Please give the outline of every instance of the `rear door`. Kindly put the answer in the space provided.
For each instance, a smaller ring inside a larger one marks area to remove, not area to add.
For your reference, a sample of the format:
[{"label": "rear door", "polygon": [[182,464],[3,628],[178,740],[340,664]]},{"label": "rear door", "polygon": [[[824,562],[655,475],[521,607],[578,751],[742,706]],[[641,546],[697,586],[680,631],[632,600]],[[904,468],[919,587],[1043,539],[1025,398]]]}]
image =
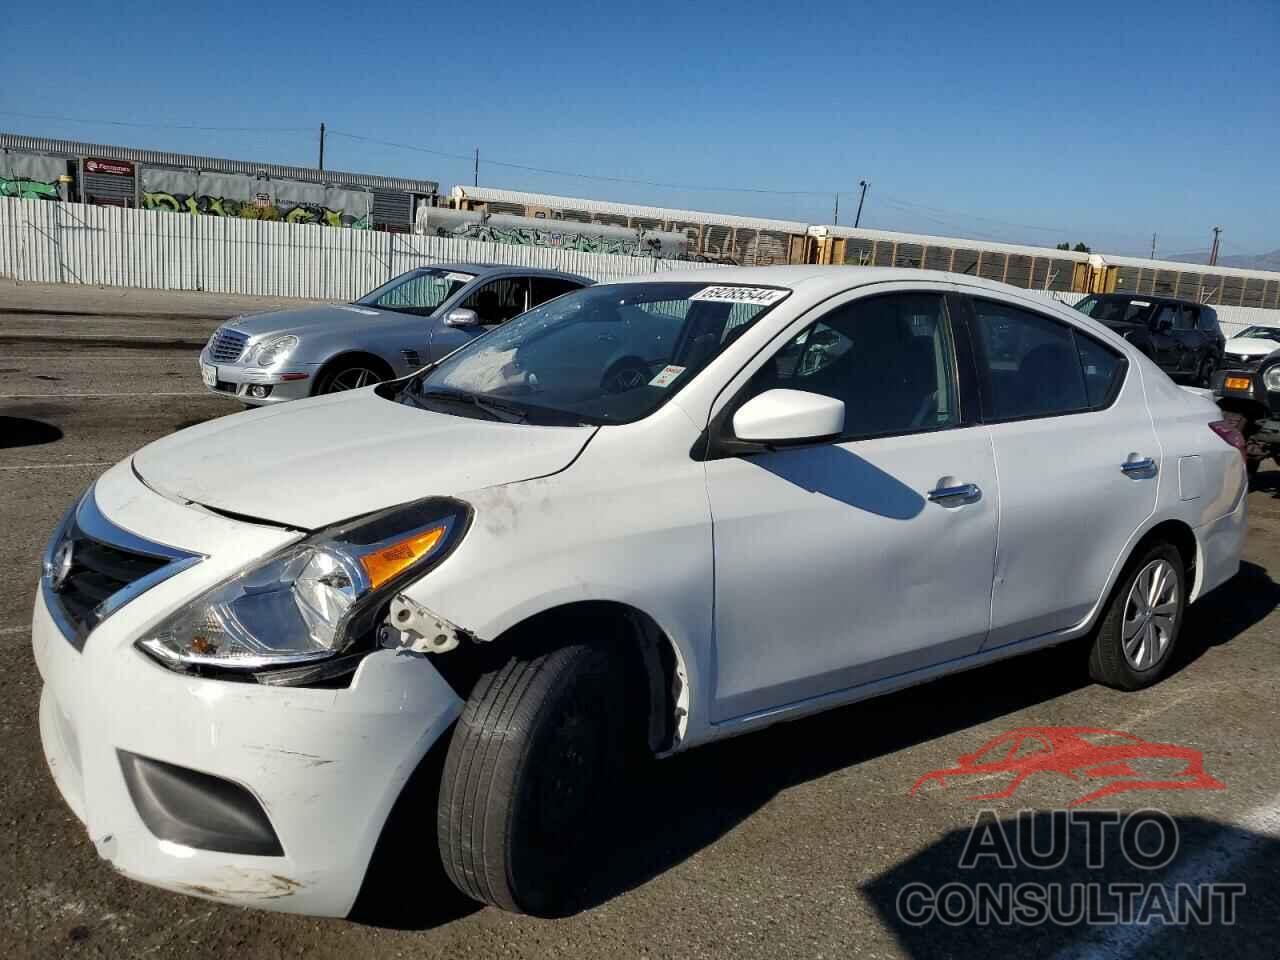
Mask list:
[{"label": "rear door", "polygon": [[1161,454],[1137,370],[1130,369],[1123,355],[1075,326],[1020,301],[1009,301],[985,295],[966,299],[962,308],[970,320],[984,419],[989,427],[1000,488],[1000,514],[988,649],[1080,625],[1098,601],[1111,572],[1137,530],[1155,509]]}]

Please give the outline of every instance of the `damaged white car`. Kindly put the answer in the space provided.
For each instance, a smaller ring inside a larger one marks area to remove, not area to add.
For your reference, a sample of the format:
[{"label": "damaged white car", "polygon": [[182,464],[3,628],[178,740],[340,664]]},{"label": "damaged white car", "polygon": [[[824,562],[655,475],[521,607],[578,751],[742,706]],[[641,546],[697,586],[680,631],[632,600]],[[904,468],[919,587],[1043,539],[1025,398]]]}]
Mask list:
[{"label": "damaged white car", "polygon": [[988,281],[907,269],[787,267],[673,275],[577,290],[526,313],[407,379],[207,422],[154,443],[106,472],[69,510],[50,539],[35,605],[32,640],[43,682],[40,731],[53,777],[104,859],[134,879],[194,895],[279,910],[342,916],[352,908],[390,810],[412,774],[433,757],[441,766],[437,809],[425,809],[450,880],[471,897],[512,910],[552,914],[604,839],[592,831],[632,749],[662,755],[1081,636],[1096,679],[1127,690],[1152,684],[1168,667],[1187,604],[1236,573],[1245,529],[1243,443],[1209,400],[1177,387],[1132,346],[1085,316]]}]

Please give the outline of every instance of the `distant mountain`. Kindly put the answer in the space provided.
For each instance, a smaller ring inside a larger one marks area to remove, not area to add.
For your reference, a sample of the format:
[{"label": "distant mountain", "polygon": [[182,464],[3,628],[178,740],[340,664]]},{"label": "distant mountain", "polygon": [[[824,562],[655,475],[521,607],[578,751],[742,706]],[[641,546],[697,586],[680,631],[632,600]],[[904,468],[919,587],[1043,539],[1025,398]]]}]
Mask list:
[{"label": "distant mountain", "polygon": [[[1219,265],[1247,269],[1280,271],[1280,248],[1267,253],[1250,255],[1219,256]],[[1208,258],[1207,251],[1161,256],[1160,259],[1181,262],[1201,264],[1207,264]]]}]

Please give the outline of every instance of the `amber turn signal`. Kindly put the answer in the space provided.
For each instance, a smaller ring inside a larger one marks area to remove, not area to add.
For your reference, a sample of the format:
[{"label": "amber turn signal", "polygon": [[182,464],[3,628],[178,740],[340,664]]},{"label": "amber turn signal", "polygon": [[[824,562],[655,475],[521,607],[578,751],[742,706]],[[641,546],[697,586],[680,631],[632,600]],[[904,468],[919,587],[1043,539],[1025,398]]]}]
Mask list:
[{"label": "amber turn signal", "polygon": [[381,548],[360,558],[360,562],[369,578],[371,587],[376,589],[433,551],[445,534],[447,525],[441,524]]}]

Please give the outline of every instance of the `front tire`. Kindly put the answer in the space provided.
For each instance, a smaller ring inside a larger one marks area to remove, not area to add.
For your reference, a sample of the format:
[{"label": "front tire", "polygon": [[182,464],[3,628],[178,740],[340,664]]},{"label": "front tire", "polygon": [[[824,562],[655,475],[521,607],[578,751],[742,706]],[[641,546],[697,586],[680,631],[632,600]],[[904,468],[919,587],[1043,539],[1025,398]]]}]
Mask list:
[{"label": "front tire", "polygon": [[361,360],[357,359],[338,363],[325,370],[316,382],[313,395],[320,395],[357,389],[384,381],[390,377],[389,372],[371,360]]},{"label": "front tire", "polygon": [[624,721],[625,687],[621,662],[606,650],[590,644],[575,644],[534,656],[513,658],[478,679],[452,736],[441,781],[437,817],[437,835],[446,874],[462,892],[477,900],[515,912],[547,916],[561,913],[596,849],[598,825],[610,809],[608,794],[619,783],[625,752]]},{"label": "front tire", "polygon": [[1169,542],[1152,545],[1130,561],[1111,597],[1103,618],[1096,631],[1089,657],[1089,673],[1096,682],[1121,690],[1138,690],[1156,683],[1167,671],[1184,618],[1186,606],[1186,574],[1181,554]]}]

